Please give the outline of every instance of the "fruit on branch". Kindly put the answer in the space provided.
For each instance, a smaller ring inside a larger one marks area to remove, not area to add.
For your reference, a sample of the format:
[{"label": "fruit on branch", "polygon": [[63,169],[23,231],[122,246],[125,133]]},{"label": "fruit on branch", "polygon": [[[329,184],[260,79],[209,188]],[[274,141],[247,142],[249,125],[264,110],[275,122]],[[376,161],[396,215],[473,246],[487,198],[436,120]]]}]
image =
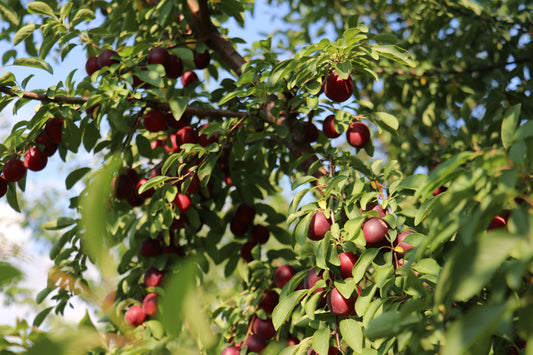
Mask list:
[{"label": "fruit on branch", "polygon": [[305,138],[306,142],[311,143],[318,141],[319,135],[319,131],[317,127],[311,122],[307,121],[303,123],[302,128],[305,135]]},{"label": "fruit on branch", "polygon": [[[352,294],[348,299],[343,296],[337,288],[333,288],[327,296],[327,303],[329,308],[332,313],[338,316],[352,316],[356,314],[354,306],[357,296]],[[361,294],[359,287],[357,287],[357,295]]]},{"label": "fruit on branch", "polygon": [[125,319],[127,323],[134,327],[136,327],[140,325],[144,322],[146,318],[146,314],[144,313],[143,308],[139,305],[133,305],[126,311],[125,315]]},{"label": "fruit on branch", "polygon": [[193,56],[194,54],[194,61],[196,69],[203,69],[207,68],[211,60],[211,58],[210,54],[207,50],[202,53],[197,53],[199,52],[194,51]]},{"label": "fruit on branch", "polygon": [[144,312],[147,316],[152,317],[156,315],[158,308],[158,302],[157,304],[158,297],[157,293],[149,293],[144,297],[142,308]]},{"label": "fruit on branch", "polygon": [[254,225],[251,230],[251,237],[253,241],[260,244],[264,244],[268,241],[270,233],[267,227],[266,227],[262,225]]},{"label": "fruit on branch", "polygon": [[208,135],[204,133],[200,133],[203,129],[208,127],[210,125],[207,123],[205,123],[198,127],[198,142],[201,146],[206,147],[210,145],[211,144],[218,142],[219,137],[219,133],[212,134],[209,138]]},{"label": "fruit on branch", "polygon": [[360,149],[364,148],[368,144],[370,140],[370,132],[368,126],[362,122],[352,122],[349,126],[346,132],[346,138],[349,144],[354,147]]},{"label": "fruit on branch", "polygon": [[155,64],[166,65],[170,57],[170,55],[167,49],[159,47],[156,47],[151,50],[148,55],[147,59],[147,63],[151,65]]},{"label": "fruit on branch", "polygon": [[181,77],[181,81],[184,88],[197,81],[198,81],[198,77],[196,73],[190,70],[188,70],[183,73]]},{"label": "fruit on branch", "polygon": [[403,251],[398,251],[396,252],[399,257],[404,257],[406,251],[414,248],[415,247],[405,242],[404,241],[404,240],[408,235],[414,233],[410,231],[406,231],[399,234],[396,239],[395,242],[396,247],[400,247]]},{"label": "fruit on branch", "polygon": [[112,188],[114,197],[119,200],[124,200],[128,199],[134,189],[135,186],[130,177],[126,174],[121,174],[113,178]]},{"label": "fruit on branch", "polygon": [[328,138],[333,139],[339,137],[341,134],[336,129],[334,125],[335,117],[335,115],[328,115],[325,119],[323,123],[323,132]]},{"label": "fruit on branch", "polygon": [[171,54],[165,65],[164,65],[167,78],[173,79],[177,79],[179,77],[183,74],[183,63],[182,61],[177,55]]},{"label": "fruit on branch", "polygon": [[64,123],[64,119],[60,118],[53,118],[48,120],[45,126],[45,131],[47,135],[52,143],[57,144],[61,143],[62,139],[62,128]]},{"label": "fruit on branch", "polygon": [[246,339],[244,343],[244,345],[248,347],[247,353],[254,352],[259,354],[267,345],[266,341],[264,337],[258,334],[250,334]]},{"label": "fruit on branch", "polygon": [[151,132],[156,132],[163,131],[167,129],[167,121],[166,116],[162,111],[152,109],[144,115],[143,122],[145,129]]},{"label": "fruit on branch", "polygon": [[244,203],[241,203],[237,208],[234,218],[238,220],[243,224],[252,224],[256,214],[255,208]]},{"label": "fruit on branch", "polygon": [[97,58],[97,63],[99,68],[101,69],[105,67],[108,67],[114,64],[119,63],[119,59],[113,59],[113,57],[119,57],[118,53],[115,51],[110,49],[106,49],[100,53]]},{"label": "fruit on branch", "polygon": [[184,144],[194,144],[198,143],[198,135],[196,131],[190,126],[187,126],[182,128],[176,132],[176,143],[179,149]]},{"label": "fruit on branch", "polygon": [[293,336],[294,337],[289,337],[287,340],[287,345],[290,346],[298,345],[300,342],[298,338]]},{"label": "fruit on branch", "polygon": [[87,71],[88,76],[90,76],[99,69],[98,61],[96,56],[92,56],[88,58],[85,65],[86,73]]},{"label": "fruit on branch", "polygon": [[350,251],[347,252],[344,252],[339,254],[341,274],[342,278],[344,279],[353,277],[352,272],[353,268],[355,264],[358,260],[360,256]]},{"label": "fruit on branch", "polygon": [[[339,354],[339,350],[338,348],[333,346],[329,346],[327,355],[337,355]],[[308,352],[308,355],[317,355],[317,354],[312,347],[311,347]]]},{"label": "fruit on branch", "polygon": [[292,278],[296,273],[296,269],[290,265],[285,265],[279,266],[276,270],[274,274],[274,279],[275,285],[279,288],[283,288]]},{"label": "fruit on branch", "polygon": [[388,231],[390,227],[382,218],[376,217],[372,217],[364,223],[362,228],[367,248],[378,248],[384,246],[390,245],[388,238],[387,240]]},{"label": "fruit on branch", "polygon": [[279,302],[279,294],[274,290],[269,290],[262,298],[260,303],[261,307],[267,314],[271,314]]},{"label": "fruit on branch", "polygon": [[448,188],[444,186],[441,186],[437,188],[432,192],[433,197],[434,196],[436,196],[446,191],[447,191]]},{"label": "fruit on branch", "polygon": [[191,116],[187,114],[183,114],[179,120],[175,119],[172,113],[168,113],[166,116],[167,124],[167,126],[176,130],[176,131],[181,129],[182,128],[187,126],[190,125],[192,117]]},{"label": "fruit on branch", "polygon": [[249,226],[248,224],[244,224],[239,220],[235,218],[233,218],[230,222],[230,231],[237,237],[241,237],[245,235],[248,230]]},{"label": "fruit on branch", "polygon": [[7,192],[8,185],[8,181],[3,178],[5,177],[1,176],[0,177],[0,197],[3,197]]},{"label": "fruit on branch", "polygon": [[361,209],[360,208],[361,213],[365,212],[372,211],[372,210],[378,212],[378,216],[381,218],[385,217],[385,216],[387,213],[388,212],[384,210],[380,204],[376,202],[372,202],[372,203],[367,204],[366,208],[364,211]]},{"label": "fruit on branch", "polygon": [[[304,279],[304,287],[305,289],[309,289],[313,288],[317,281],[324,279],[323,278],[323,270],[321,270],[317,275],[317,268],[313,267],[307,274]],[[320,288],[315,291],[323,291],[324,289],[325,288]]]},{"label": "fruit on branch", "polygon": [[250,262],[254,260],[252,254],[252,249],[258,244],[254,241],[247,241],[242,247],[240,253],[241,253],[241,257],[247,262]]},{"label": "fruit on branch", "polygon": [[181,193],[182,192],[178,192],[173,202],[174,204],[178,209],[181,215],[185,213],[191,208],[192,204],[191,200],[189,196]]},{"label": "fruit on branch", "polygon": [[146,287],[156,287],[160,286],[163,279],[163,272],[152,266],[144,272],[144,283]]},{"label": "fruit on branch", "polygon": [[178,146],[178,141],[177,136],[174,132],[168,136],[166,140],[163,140],[163,146],[166,152],[170,154],[175,153],[180,151],[179,147]]},{"label": "fruit on branch", "polygon": [[329,74],[325,81],[324,86],[324,92],[329,99],[336,102],[343,102],[347,100],[352,96],[353,92],[353,81],[350,75],[347,79],[341,79],[337,72],[333,71],[333,72]]},{"label": "fruit on branch", "polygon": [[27,169],[23,162],[18,159],[14,158],[10,159],[5,163],[2,171],[4,179],[9,182],[15,182],[21,180],[25,176]]},{"label": "fruit on branch", "polygon": [[507,225],[507,221],[504,217],[500,216],[495,216],[491,221],[487,229],[488,230],[492,230],[505,227]]},{"label": "fruit on branch", "polygon": [[327,219],[322,211],[316,211],[311,219],[307,235],[309,239],[316,241],[323,239],[326,233],[330,230],[331,226],[331,220]]},{"label": "fruit on branch", "polygon": [[190,181],[186,191],[187,194],[193,194],[198,193],[201,189],[201,182],[199,178],[197,173],[195,171],[189,170],[184,174]]},{"label": "fruit on branch", "polygon": [[240,355],[240,350],[237,348],[233,346],[227,346],[221,353],[221,355]]},{"label": "fruit on branch", "polygon": [[30,170],[35,171],[39,171],[43,169],[47,164],[47,160],[48,158],[46,154],[41,151],[38,147],[32,147],[25,152],[24,163],[25,167]]},{"label": "fruit on branch", "polygon": [[42,151],[49,157],[53,155],[56,151],[58,146],[56,145],[58,144],[53,143],[47,134],[44,130],[36,137],[35,143],[36,141],[36,144],[42,145],[43,149]]},{"label": "fruit on branch", "polygon": [[140,250],[141,255],[145,257],[156,257],[162,254],[162,248],[160,243],[159,240],[151,238],[147,238],[141,243]]},{"label": "fruit on branch", "polygon": [[272,322],[271,318],[264,320],[258,317],[256,317],[253,322],[252,326],[252,330],[254,334],[256,334],[260,335],[267,340],[272,338],[275,336],[276,332]]}]

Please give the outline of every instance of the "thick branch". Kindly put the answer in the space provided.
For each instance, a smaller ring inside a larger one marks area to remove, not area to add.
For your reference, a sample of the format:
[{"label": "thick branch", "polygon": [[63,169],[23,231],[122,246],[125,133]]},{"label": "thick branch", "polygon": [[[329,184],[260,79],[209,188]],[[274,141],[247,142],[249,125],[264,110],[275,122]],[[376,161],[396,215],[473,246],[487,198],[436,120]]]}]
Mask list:
[{"label": "thick branch", "polygon": [[191,14],[190,25],[195,36],[198,40],[205,43],[209,47],[217,53],[221,61],[225,63],[235,74],[237,76],[241,76],[241,66],[246,63],[245,59],[240,55],[228,40],[223,37],[211,20],[206,0],[189,0],[187,1]]}]

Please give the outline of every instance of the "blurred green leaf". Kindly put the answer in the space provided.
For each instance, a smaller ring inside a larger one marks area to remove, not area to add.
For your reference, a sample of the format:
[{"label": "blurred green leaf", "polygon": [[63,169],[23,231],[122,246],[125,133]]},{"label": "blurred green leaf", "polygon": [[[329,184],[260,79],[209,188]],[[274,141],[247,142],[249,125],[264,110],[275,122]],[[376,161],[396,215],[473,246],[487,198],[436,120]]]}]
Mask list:
[{"label": "blurred green leaf", "polygon": [[435,299],[437,304],[447,304],[454,301],[464,301],[473,296],[483,288],[491,278],[493,274],[502,264],[514,247],[524,239],[521,236],[511,235],[505,231],[498,230],[483,236],[483,240],[469,246],[464,246],[455,248],[442,269],[441,276],[435,291]]},{"label": "blurred green leaf", "polygon": [[22,277],[22,274],[20,270],[8,263],[0,261],[0,287],[3,287]]},{"label": "blurred green leaf", "polygon": [[516,104],[508,109],[505,113],[502,121],[501,132],[501,138],[504,148],[508,148],[514,141],[516,134],[521,108],[521,104]]},{"label": "blurred green leaf", "polygon": [[509,309],[509,304],[499,304],[495,305],[486,305],[476,306],[451,324],[446,334],[445,344],[442,350],[442,355],[456,355],[469,354],[468,350],[478,342],[487,342],[492,330],[498,325],[498,323]]}]

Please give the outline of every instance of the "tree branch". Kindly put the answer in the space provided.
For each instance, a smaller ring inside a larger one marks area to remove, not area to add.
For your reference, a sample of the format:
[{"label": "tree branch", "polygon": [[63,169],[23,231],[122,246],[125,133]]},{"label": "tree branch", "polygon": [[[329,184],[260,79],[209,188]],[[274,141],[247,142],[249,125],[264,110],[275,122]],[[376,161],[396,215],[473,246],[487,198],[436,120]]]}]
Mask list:
[{"label": "tree branch", "polygon": [[[50,103],[62,103],[67,104],[82,105],[89,100],[89,97],[67,96],[56,96],[51,98],[44,94],[41,94],[29,91],[18,90],[16,91],[9,87],[5,86],[0,86],[0,92],[10,96]],[[188,106],[185,110],[185,114],[195,115],[201,117],[215,117],[219,118],[226,117],[234,117],[241,118],[250,116],[249,112],[244,112],[221,109],[203,108]],[[130,101],[143,101],[147,102],[148,106],[154,108],[164,111],[170,111],[170,106],[166,103],[129,98]]]},{"label": "tree branch", "polygon": [[236,50],[228,40],[224,38],[212,22],[210,18],[208,6],[206,0],[189,0],[187,1],[191,14],[190,25],[194,35],[198,41],[204,42],[209,47],[217,53],[222,62],[223,62],[235,73],[236,77],[241,75],[241,66],[247,62]]}]

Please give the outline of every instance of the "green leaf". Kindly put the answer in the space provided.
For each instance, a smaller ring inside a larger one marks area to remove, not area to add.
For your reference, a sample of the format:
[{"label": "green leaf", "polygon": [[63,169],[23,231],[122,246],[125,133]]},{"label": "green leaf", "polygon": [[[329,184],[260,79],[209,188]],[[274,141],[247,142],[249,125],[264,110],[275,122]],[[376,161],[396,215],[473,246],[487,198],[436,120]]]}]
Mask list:
[{"label": "green leaf", "polygon": [[173,115],[175,119],[175,120],[179,120],[182,116],[184,112],[187,107],[188,101],[188,99],[184,97],[173,97],[168,102]]},{"label": "green leaf", "polygon": [[389,311],[391,312],[386,312],[370,320],[369,324],[365,331],[365,335],[372,340],[376,339],[381,338],[389,337],[397,335],[401,330],[400,325],[401,317],[400,312],[396,311]]},{"label": "green leaf", "polygon": [[499,268],[514,247],[524,239],[521,236],[511,235],[506,231],[497,230],[484,236],[482,240],[468,247],[463,245],[454,249],[443,268],[441,274],[435,293],[436,304],[444,304],[455,301],[465,301],[479,292],[486,284],[490,279],[495,271]]},{"label": "green leaf", "polygon": [[433,259],[426,258],[419,261],[414,265],[413,264],[412,269],[422,274],[438,275],[440,272],[441,266]]},{"label": "green leaf", "polygon": [[301,245],[305,244],[307,241],[308,230],[310,223],[311,220],[313,216],[313,213],[308,213],[304,218],[300,220],[295,229],[294,234],[296,242]]},{"label": "green leaf", "polygon": [[1,4],[0,5],[0,12],[3,16],[6,19],[12,24],[16,26],[18,26],[20,22],[20,19],[16,12],[8,8]]},{"label": "green leaf", "polygon": [[521,109],[521,104],[517,104],[507,109],[505,113],[502,121],[501,132],[501,138],[503,146],[507,149],[514,141],[515,135],[519,121],[519,117]]},{"label": "green leaf", "polygon": [[93,331],[97,331],[97,330],[93,322],[90,317],[88,309],[87,308],[84,316],[80,321],[78,324],[78,327],[83,329],[84,328],[88,328]]},{"label": "green leaf", "polygon": [[406,177],[393,187],[391,186],[389,189],[391,193],[392,195],[392,193],[406,189],[407,190],[416,190],[421,186],[423,186],[426,182],[428,178],[427,175],[423,174],[418,174],[414,175],[410,175]]},{"label": "green leaf", "polygon": [[350,75],[352,70],[352,66],[350,62],[348,61],[341,63],[337,63],[335,66],[336,70],[338,74],[341,79],[346,80]]},{"label": "green leaf", "polygon": [[393,45],[376,45],[371,48],[382,56],[393,60],[411,67],[415,67],[416,65],[414,60],[409,52],[397,46]]},{"label": "green leaf", "polygon": [[20,212],[21,212],[21,210],[18,202],[17,191],[15,187],[15,185],[11,184],[8,188],[6,195],[9,204],[15,211]]},{"label": "green leaf", "polygon": [[226,0],[222,1],[217,3],[217,4],[222,10],[224,12],[230,16],[234,17],[237,22],[242,26],[244,25],[244,19],[243,15],[244,9],[243,5],[238,1],[236,0]]},{"label": "green leaf", "polygon": [[158,317],[168,333],[172,335],[177,335],[180,333],[183,321],[184,307],[187,295],[195,286],[197,267],[192,259],[186,259],[180,263],[179,267],[176,268],[177,272],[171,275],[166,281],[165,293],[160,297],[159,302],[160,309]]},{"label": "green leaf", "polygon": [[109,157],[104,166],[97,172],[92,180],[88,183],[87,192],[80,200],[81,220],[81,227],[84,232],[81,236],[84,248],[90,260],[97,266],[104,277],[111,277],[112,273],[116,270],[112,254],[108,252],[108,248],[112,245],[105,222],[108,216],[108,200],[111,193],[111,188],[113,175],[122,164],[122,158],[117,155]]},{"label": "green leaf", "polygon": [[138,193],[141,194],[147,190],[160,184],[161,183],[166,181],[170,179],[170,177],[164,176],[160,175],[162,176],[156,176],[152,178],[142,185],[140,187]]},{"label": "green leaf", "polygon": [[53,10],[49,5],[44,2],[37,1],[33,1],[28,4],[28,8],[27,8],[29,13],[44,15],[49,15],[47,16],[55,17],[54,11]]},{"label": "green leaf", "polygon": [[83,167],[85,168],[80,168],[73,171],[68,175],[65,181],[66,189],[68,190],[70,189],[89,172],[91,171],[91,168],[87,167]]},{"label": "green leaf", "polygon": [[88,9],[79,9],[81,10],[77,11],[71,22],[75,25],[83,21],[89,21],[95,18],[95,15],[93,11]]},{"label": "green leaf", "polygon": [[293,181],[291,185],[291,189],[294,190],[299,187],[305,184],[307,184],[313,182],[317,180],[317,178],[313,176],[299,176]]},{"label": "green leaf", "polygon": [[52,74],[53,74],[53,70],[51,66],[43,60],[39,58],[31,57],[27,57],[25,58],[19,58],[15,59],[13,65],[16,65],[32,67],[46,70],[47,71]]},{"label": "green leaf", "polygon": [[354,319],[347,318],[340,321],[339,327],[343,340],[353,349],[355,353],[361,353],[363,349],[363,339],[364,341],[362,326]]},{"label": "green leaf", "polygon": [[37,26],[34,24],[30,23],[20,28],[16,33],[13,40],[13,44],[16,45],[23,41],[27,38],[32,35]]},{"label": "green leaf", "polygon": [[377,255],[378,255],[379,249],[375,248],[369,248],[364,251],[354,266],[352,273],[354,277],[354,282],[357,283],[363,278],[369,266]]},{"label": "green leaf", "polygon": [[277,331],[281,326],[289,317],[296,306],[305,295],[307,292],[307,290],[297,290],[281,300],[275,308],[272,314],[272,318],[273,324]]},{"label": "green leaf", "polygon": [[490,336],[498,324],[509,308],[509,304],[494,304],[488,305],[477,306],[469,311],[457,321],[453,322],[446,333],[445,347],[441,350],[443,355],[458,355],[467,354],[470,348],[480,341],[487,341],[486,337]]},{"label": "green leaf", "polygon": [[383,123],[392,130],[395,131],[398,129],[399,125],[398,119],[394,116],[388,113],[384,112],[375,112],[375,115],[379,118],[380,118],[382,123]]},{"label": "green leaf", "polygon": [[46,318],[47,316],[54,307],[52,306],[50,307],[48,307],[38,313],[34,319],[33,323],[33,327],[39,327]]},{"label": "green leaf", "polygon": [[5,262],[0,262],[0,287],[6,286],[15,280],[20,278],[22,275],[21,271],[19,270],[15,267]]},{"label": "green leaf", "polygon": [[72,218],[68,217],[59,217],[58,219],[51,221],[47,222],[43,227],[44,229],[49,230],[60,230],[72,225],[76,223],[76,220]]},{"label": "green leaf", "polygon": [[326,327],[319,329],[313,334],[312,341],[312,346],[315,352],[319,354],[320,355],[328,355],[329,345],[330,329],[327,325]]}]

